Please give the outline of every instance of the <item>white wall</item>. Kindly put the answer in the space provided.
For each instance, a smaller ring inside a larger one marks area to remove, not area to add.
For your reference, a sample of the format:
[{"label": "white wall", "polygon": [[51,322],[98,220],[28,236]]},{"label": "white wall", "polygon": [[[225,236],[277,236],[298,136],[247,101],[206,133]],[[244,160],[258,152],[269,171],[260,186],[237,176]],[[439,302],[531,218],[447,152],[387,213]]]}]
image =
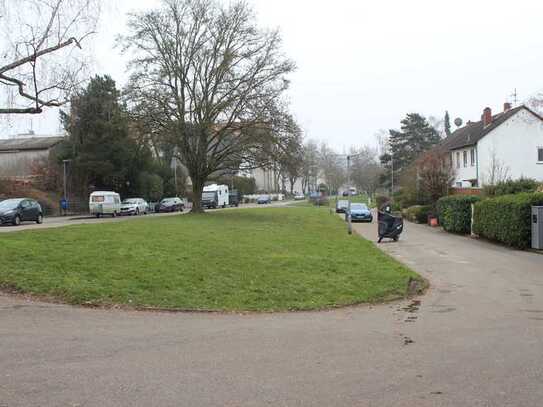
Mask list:
[{"label": "white wall", "polygon": [[[275,190],[274,179],[274,174],[273,170],[267,170],[259,168],[251,171],[251,176],[255,178],[257,190],[272,192]],[[301,177],[295,183],[293,190],[296,194],[296,192],[301,193],[302,189]],[[287,178],[286,184],[286,188],[287,192],[290,192],[290,183]],[[281,185],[278,187],[281,188]]]},{"label": "white wall", "polygon": [[47,159],[49,155],[49,150],[23,150],[16,152],[0,152],[0,177],[21,177],[33,175],[33,166],[36,161]]},{"label": "white wall", "polygon": [[507,170],[509,179],[517,179],[523,176],[543,181],[543,163],[537,163],[537,147],[543,147],[543,122],[525,110],[520,110],[517,114],[485,136],[478,144],[479,170],[479,180],[481,186],[488,182],[489,174],[491,168],[492,156],[494,155],[499,163]]},{"label": "white wall", "polygon": [[[455,179],[454,183],[462,183],[462,186],[472,186],[470,185],[465,185],[465,182],[469,180],[473,180],[477,179],[477,150],[475,146],[474,146],[452,151],[452,162],[455,173]],[[471,153],[472,149],[474,156],[475,160],[472,164]],[[464,163],[464,152],[466,155],[467,159],[466,163]]]}]

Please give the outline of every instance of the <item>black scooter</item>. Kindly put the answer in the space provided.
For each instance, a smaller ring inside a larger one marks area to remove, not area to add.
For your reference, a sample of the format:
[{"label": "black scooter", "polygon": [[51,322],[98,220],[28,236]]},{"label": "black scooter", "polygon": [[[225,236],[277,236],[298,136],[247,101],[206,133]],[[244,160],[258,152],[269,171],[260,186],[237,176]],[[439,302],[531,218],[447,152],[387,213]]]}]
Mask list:
[{"label": "black scooter", "polygon": [[403,218],[392,215],[390,205],[386,205],[378,211],[378,243],[382,243],[381,242],[383,238],[389,238],[398,241],[399,237],[403,230]]}]

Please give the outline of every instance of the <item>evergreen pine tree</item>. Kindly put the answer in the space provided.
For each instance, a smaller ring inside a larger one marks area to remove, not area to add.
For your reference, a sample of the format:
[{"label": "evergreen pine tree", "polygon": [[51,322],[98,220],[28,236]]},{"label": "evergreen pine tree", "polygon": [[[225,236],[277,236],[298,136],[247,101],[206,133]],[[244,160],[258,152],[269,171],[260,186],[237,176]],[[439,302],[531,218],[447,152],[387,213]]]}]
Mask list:
[{"label": "evergreen pine tree", "polygon": [[[393,163],[395,174],[398,176],[417,159],[420,154],[428,150],[441,141],[440,137],[438,133],[427,121],[422,115],[415,113],[409,113],[401,122],[401,131],[389,129],[389,151],[381,157],[381,161],[390,174]],[[386,175],[384,179],[389,178]]]},{"label": "evergreen pine tree", "polygon": [[445,112],[444,123],[444,127],[446,137],[451,135],[451,130],[450,117],[448,111]]}]

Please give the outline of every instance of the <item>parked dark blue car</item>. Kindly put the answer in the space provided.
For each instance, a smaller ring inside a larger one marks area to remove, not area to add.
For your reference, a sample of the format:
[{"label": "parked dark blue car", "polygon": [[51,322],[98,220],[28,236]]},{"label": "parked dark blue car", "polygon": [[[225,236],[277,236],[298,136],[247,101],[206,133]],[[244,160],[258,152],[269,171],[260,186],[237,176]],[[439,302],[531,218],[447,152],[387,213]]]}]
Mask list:
[{"label": "parked dark blue car", "polygon": [[[362,203],[351,203],[351,222],[373,222],[373,217],[371,212],[367,205]],[[346,222],[348,219],[348,213],[346,213],[345,218]]]},{"label": "parked dark blue car", "polygon": [[20,199],[8,199],[0,202],[0,224],[11,224],[17,226],[26,221],[31,221],[40,224],[43,222],[43,212],[39,203],[32,199],[22,198]]}]

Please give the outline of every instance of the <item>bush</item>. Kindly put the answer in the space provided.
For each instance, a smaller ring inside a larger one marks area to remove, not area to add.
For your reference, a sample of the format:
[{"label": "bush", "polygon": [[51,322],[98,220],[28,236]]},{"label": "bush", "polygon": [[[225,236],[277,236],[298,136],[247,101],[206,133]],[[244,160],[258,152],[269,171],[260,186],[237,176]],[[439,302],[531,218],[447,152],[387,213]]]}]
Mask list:
[{"label": "bush", "polygon": [[496,185],[488,185],[484,186],[483,191],[484,196],[498,196],[521,193],[524,192],[536,192],[540,184],[534,179],[522,177],[516,180],[509,180],[497,183]]},{"label": "bush", "polygon": [[417,223],[427,223],[428,217],[432,212],[432,207],[429,205],[414,205],[402,211],[402,215],[410,221]]},{"label": "bush", "polygon": [[474,224],[474,232],[482,237],[500,242],[512,247],[523,249],[529,247],[531,243],[531,207],[536,206],[543,205],[543,193],[521,193],[512,195],[506,195],[481,201],[475,205]]},{"label": "bush", "polygon": [[437,202],[436,207],[440,225],[448,232],[463,234],[469,234],[471,231],[471,205],[481,200],[478,196],[456,195],[440,198]]}]

